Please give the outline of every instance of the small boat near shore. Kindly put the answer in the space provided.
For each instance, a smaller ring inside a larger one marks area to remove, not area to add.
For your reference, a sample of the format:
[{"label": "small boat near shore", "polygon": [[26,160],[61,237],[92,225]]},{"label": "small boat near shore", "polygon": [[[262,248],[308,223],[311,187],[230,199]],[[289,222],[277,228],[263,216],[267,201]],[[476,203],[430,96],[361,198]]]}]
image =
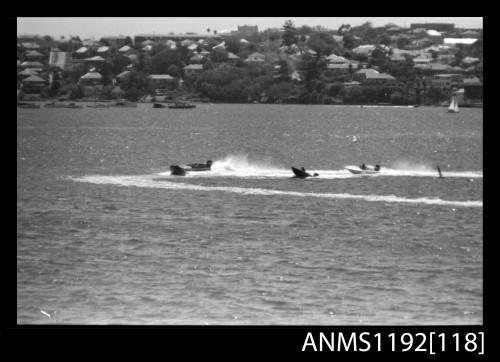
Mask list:
[{"label": "small boat near shore", "polygon": [[163,104],[159,103],[154,103],[153,106],[153,108],[167,108],[167,106]]},{"label": "small boat near shore", "polygon": [[36,109],[41,108],[40,104],[34,103],[22,102],[18,102],[18,104],[17,104],[19,108],[23,108]]},{"label": "small boat near shore", "polygon": [[119,100],[112,104],[112,106],[121,107],[137,107],[137,102],[133,102],[124,100]]},{"label": "small boat near shore", "polygon": [[90,108],[109,108],[110,106],[109,104],[103,103],[97,103],[93,104],[88,104],[87,107]]},{"label": "small boat near shore", "polygon": [[354,174],[366,175],[369,174],[376,174],[380,173],[381,168],[379,164],[374,166],[370,165],[364,165],[364,164],[360,166],[346,166],[345,168],[350,172]]},{"label": "small boat near shore", "polygon": [[79,108],[83,108],[83,106],[81,105],[77,105],[77,104],[73,102],[69,103],[59,102],[53,102],[49,103],[45,103],[44,107],[49,108],[73,108],[71,109]]},{"label": "small boat near shore", "polygon": [[180,101],[176,101],[175,103],[168,105],[168,108],[175,109],[184,109],[195,108],[196,106],[196,105],[191,103]]}]

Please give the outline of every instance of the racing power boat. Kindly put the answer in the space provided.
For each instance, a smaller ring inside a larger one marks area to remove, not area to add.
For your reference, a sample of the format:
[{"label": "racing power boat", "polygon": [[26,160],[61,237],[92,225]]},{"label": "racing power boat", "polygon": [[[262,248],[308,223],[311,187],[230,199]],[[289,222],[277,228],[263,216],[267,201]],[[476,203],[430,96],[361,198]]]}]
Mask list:
[{"label": "racing power boat", "polygon": [[181,176],[185,176],[187,172],[200,171],[207,171],[211,170],[211,166],[213,162],[211,160],[207,160],[206,164],[202,163],[195,163],[187,164],[186,166],[182,167],[178,165],[171,165],[170,167],[171,173],[172,175]]},{"label": "racing power boat", "polygon": [[187,166],[183,168],[187,171],[206,171],[211,170],[212,161],[211,160],[207,160],[207,161],[205,164],[201,163],[195,163],[187,164]]},{"label": "racing power boat", "polygon": [[303,167],[300,169],[293,167],[291,167],[292,170],[295,175],[295,177],[302,178],[313,177],[320,176],[316,173],[315,173],[312,175],[307,172],[306,171],[304,167]]},{"label": "racing power boat", "polygon": [[377,174],[379,173],[381,169],[380,165],[374,165],[376,166],[362,164],[361,166],[346,166],[345,168],[350,172],[354,174],[366,175],[367,174]]},{"label": "racing power boat", "polygon": [[177,165],[170,165],[171,175],[180,176],[184,176],[186,175],[186,171],[181,167]]}]

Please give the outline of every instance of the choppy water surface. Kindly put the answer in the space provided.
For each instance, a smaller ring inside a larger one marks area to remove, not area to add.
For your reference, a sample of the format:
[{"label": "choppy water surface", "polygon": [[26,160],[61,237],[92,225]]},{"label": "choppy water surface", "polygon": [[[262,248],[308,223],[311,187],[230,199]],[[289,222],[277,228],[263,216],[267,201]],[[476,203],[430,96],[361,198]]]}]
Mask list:
[{"label": "choppy water surface", "polygon": [[[482,212],[482,109],[462,109],[459,114],[447,114],[445,108],[364,108],[339,106],[253,105],[199,105],[195,110],[153,109],[149,103],[136,108],[82,109],[19,109],[17,119],[17,323],[110,324],[482,324]],[[212,171],[177,177],[169,175],[168,165],[202,161],[213,159]],[[345,165],[381,163],[383,172],[375,176],[354,176],[344,169]],[[303,166],[320,176],[304,180],[292,178],[291,166]],[[446,178],[438,179],[435,165],[439,164]]]}]

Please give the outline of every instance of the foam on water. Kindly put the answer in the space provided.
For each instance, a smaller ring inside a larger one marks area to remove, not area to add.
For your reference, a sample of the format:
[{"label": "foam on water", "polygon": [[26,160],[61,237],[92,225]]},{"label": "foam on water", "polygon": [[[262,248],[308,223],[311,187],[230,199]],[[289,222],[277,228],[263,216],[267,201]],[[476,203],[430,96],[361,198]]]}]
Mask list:
[{"label": "foam on water", "polygon": [[372,202],[400,203],[438,205],[464,207],[483,207],[482,201],[450,201],[437,198],[410,198],[400,197],[393,195],[359,195],[344,193],[339,194],[331,193],[311,193],[290,191],[274,190],[259,188],[226,187],[218,186],[207,186],[188,184],[180,182],[170,182],[167,177],[159,180],[150,175],[134,176],[86,176],[78,178],[73,178],[74,181],[98,184],[111,184],[119,186],[153,188],[207,192],[225,192],[248,195],[284,196],[299,197],[311,197],[331,199],[354,199]]},{"label": "foam on water", "polygon": [[[237,154],[239,155],[230,155],[222,159],[214,161],[210,171],[206,172],[192,172],[187,174],[186,177],[200,178],[215,177],[233,177],[256,178],[287,178],[293,176],[290,167],[278,166],[269,160],[251,160],[245,155]],[[389,167],[382,166],[380,173],[376,174],[362,176],[353,174],[344,168],[335,170],[321,169],[306,169],[310,173],[319,173],[318,178],[329,179],[338,179],[358,177],[402,176],[407,177],[438,177],[437,170],[432,166],[428,164],[418,164],[401,161],[392,163]],[[483,178],[483,171],[450,171],[442,170],[443,177],[474,178]],[[158,173],[161,177],[170,175],[170,171]],[[296,167],[302,167],[302,165],[292,165]]]}]

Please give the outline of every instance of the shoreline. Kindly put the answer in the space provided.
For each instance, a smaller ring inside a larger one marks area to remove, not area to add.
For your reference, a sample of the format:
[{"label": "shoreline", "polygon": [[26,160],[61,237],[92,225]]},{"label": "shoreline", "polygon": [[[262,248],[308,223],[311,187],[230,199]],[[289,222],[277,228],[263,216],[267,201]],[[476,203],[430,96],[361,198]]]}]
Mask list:
[{"label": "shoreline", "polygon": [[[289,105],[318,106],[335,106],[367,108],[379,108],[383,107],[392,108],[411,108],[430,107],[445,108],[449,105],[433,104],[413,104],[407,105],[385,104],[370,103],[362,104],[355,104],[345,103],[329,104],[307,103],[257,103],[247,102],[243,103],[229,102],[213,102],[189,101],[189,103],[198,104],[207,104],[211,105],[218,104],[243,105],[279,105],[284,106]],[[17,103],[49,103],[53,102],[66,103],[87,103],[91,104],[98,103],[111,103],[115,100],[96,100],[80,99],[70,100],[48,99],[41,99],[35,100],[31,99],[29,100],[18,100]],[[153,104],[158,103],[167,104],[174,103],[174,101],[170,102],[161,101],[155,102],[136,101],[137,104]],[[461,108],[483,108],[482,104],[473,105],[460,105]]]}]

